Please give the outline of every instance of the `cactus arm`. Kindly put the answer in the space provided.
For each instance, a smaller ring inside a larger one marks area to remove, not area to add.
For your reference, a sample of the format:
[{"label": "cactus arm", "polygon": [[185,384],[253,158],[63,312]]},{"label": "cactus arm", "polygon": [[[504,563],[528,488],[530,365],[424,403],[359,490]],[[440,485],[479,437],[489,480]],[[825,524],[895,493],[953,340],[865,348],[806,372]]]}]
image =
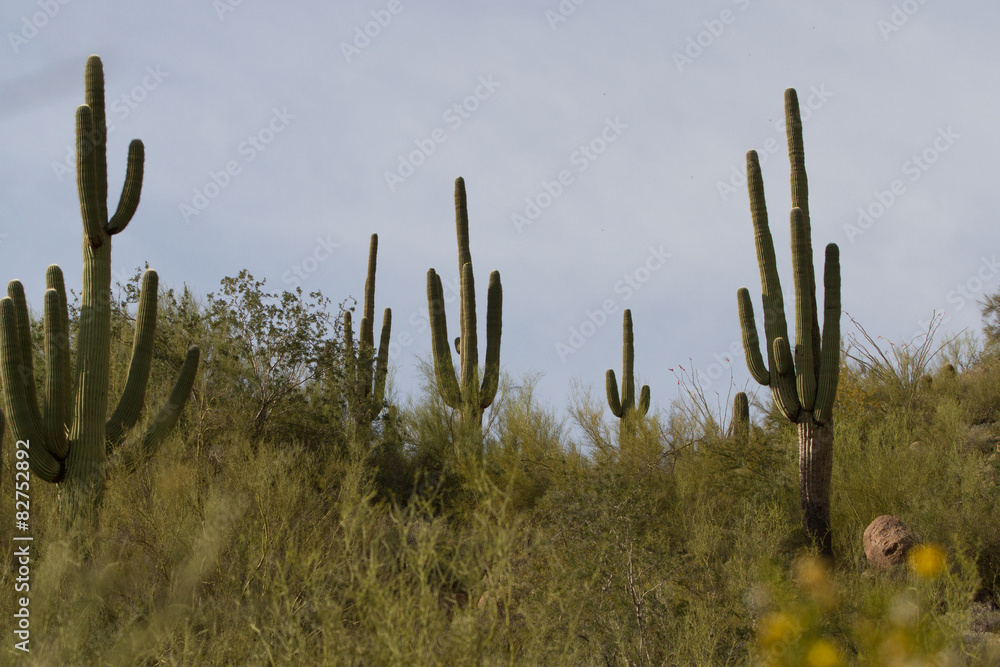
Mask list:
[{"label": "cactus arm", "polygon": [[[777,268],[772,238],[769,229],[762,178],[758,157],[754,150],[747,153],[747,177],[752,220],[755,234],[755,245],[761,279],[766,347],[768,351],[768,366],[771,370],[770,385],[775,396],[788,418],[795,421],[799,411],[796,383],[790,355],[779,360],[774,357],[784,344],[786,350],[788,337],[783,298]],[[784,340],[782,344],[776,343],[779,339]]]},{"label": "cactus arm", "polygon": [[502,285],[499,271],[493,270],[490,275],[487,294],[487,343],[482,385],[480,391],[480,409],[485,409],[492,404],[498,389],[500,372],[500,352],[502,321]]},{"label": "cactus arm", "polygon": [[126,432],[136,424],[142,412],[151,368],[157,312],[158,288],[158,277],[155,271],[147,270],[143,276],[135,326],[135,331],[131,359],[124,389],[114,412],[106,424],[106,436],[109,447],[114,448],[123,440]]},{"label": "cactus arm", "polygon": [[613,415],[621,420],[624,413],[621,404],[617,382],[614,370],[608,369],[606,372],[606,391],[608,403]]},{"label": "cactus arm", "polygon": [[22,389],[26,392],[28,402],[35,414],[35,423],[41,425],[41,417],[37,410],[38,400],[35,382],[32,342],[30,327],[31,325],[23,286],[17,279],[9,282],[7,290],[8,296],[13,302],[16,319],[16,338],[19,350],[20,367],[19,372],[23,382]]},{"label": "cactus arm", "polygon": [[175,426],[191,392],[198,369],[200,357],[200,351],[198,346],[192,344],[188,349],[184,362],[169,396],[146,431],[142,439],[142,448],[145,456],[151,456],[159,446],[164,438]]},{"label": "cactus arm", "polygon": [[758,335],[749,290],[745,287],[740,287],[737,292],[738,300],[738,309],[742,335],[743,346],[748,368],[755,381],[765,386],[770,385],[770,374],[761,354]]},{"label": "cactus arm", "polygon": [[648,385],[643,385],[640,391],[640,396],[637,404],[636,411],[637,416],[641,418],[647,414],[650,404],[650,390]]},{"label": "cactus arm", "polygon": [[126,174],[122,192],[116,212],[105,228],[108,235],[114,235],[123,231],[134,215],[139,203],[143,178],[144,164],[144,146],[141,140],[136,139],[130,143],[128,152]]},{"label": "cactus arm", "polygon": [[45,435],[45,447],[58,459],[64,459],[68,453],[66,421],[66,395],[68,391],[66,368],[70,352],[61,343],[66,337],[65,325],[60,313],[61,305],[60,296],[56,289],[48,289],[45,294],[44,303],[44,344],[46,363],[46,371],[43,427]]},{"label": "cactus arm", "polygon": [[353,349],[353,337],[352,316],[350,311],[345,311],[343,317],[343,333],[344,337],[345,353],[350,354]]},{"label": "cactus arm", "polygon": [[68,431],[72,414],[74,397],[73,392],[73,379],[70,342],[69,335],[68,307],[64,281],[62,271],[58,265],[53,264],[46,268],[46,290],[51,289],[56,291],[59,297],[59,307],[60,327],[63,332],[59,344],[66,354],[64,366],[65,384],[65,405],[64,410],[65,426]]},{"label": "cactus arm", "polygon": [[24,389],[25,379],[22,375],[21,352],[14,301],[8,296],[0,299],[0,379],[3,385],[4,410],[10,422],[13,438],[29,442],[30,448],[29,465],[31,470],[44,481],[55,482],[62,479],[65,469],[63,463],[49,451],[38,416],[38,407],[29,405],[28,392]]},{"label": "cactus arm", "polygon": [[90,247],[98,247],[103,244],[103,220],[101,216],[101,201],[99,197],[99,184],[97,176],[96,155],[99,151],[95,143],[95,135],[93,112],[89,106],[79,106],[76,113],[76,152],[77,182],[85,239]]},{"label": "cactus arm", "polygon": [[454,409],[460,409],[462,402],[462,395],[455,374],[448,337],[443,290],[440,278],[433,269],[429,269],[427,276],[427,294],[429,309],[429,319],[431,332],[434,369],[438,390],[446,405]]},{"label": "cactus arm", "polygon": [[826,248],[824,271],[825,294],[824,299],[824,318],[822,354],[814,417],[818,423],[823,424],[830,421],[839,378],[840,362],[840,325],[841,309],[839,247],[835,244],[829,244]]},{"label": "cactus arm", "polygon": [[[747,153],[747,177],[755,239],[755,246],[760,274],[763,300],[765,337],[770,351],[775,339],[779,337],[788,338],[784,309],[783,296],[778,275],[773,242],[769,229],[762,177],[758,157],[754,150]],[[768,367],[774,368],[773,359],[769,352]]]},{"label": "cactus arm", "polygon": [[791,224],[792,254],[796,309],[796,340],[794,365],[796,370],[796,381],[798,398],[802,409],[812,411],[816,394],[816,372],[813,361],[814,354],[819,355],[819,349],[814,349],[813,330],[814,315],[813,310],[815,298],[814,293],[810,291],[810,284],[814,282],[811,242],[803,211],[798,208],[793,208],[790,215]]},{"label": "cactus arm", "polygon": [[385,308],[383,316],[383,324],[381,332],[378,352],[376,362],[373,390],[374,402],[372,419],[380,412],[384,398],[385,387],[388,370],[388,360],[390,341],[392,312],[390,308]]}]

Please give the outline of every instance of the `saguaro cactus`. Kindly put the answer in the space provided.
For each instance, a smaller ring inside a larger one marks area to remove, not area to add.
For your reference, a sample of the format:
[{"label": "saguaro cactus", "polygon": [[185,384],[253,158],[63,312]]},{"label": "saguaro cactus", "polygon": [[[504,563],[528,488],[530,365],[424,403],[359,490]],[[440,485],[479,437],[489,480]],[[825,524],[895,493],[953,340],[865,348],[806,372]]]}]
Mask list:
[{"label": "saguaro cactus", "polygon": [[460,336],[454,342],[461,359],[460,379],[456,379],[447,331],[444,294],[441,280],[434,269],[429,269],[427,276],[427,292],[435,374],[438,389],[446,405],[461,412],[463,419],[471,419],[481,425],[484,410],[491,405],[498,388],[502,305],[502,289],[499,272],[494,270],[490,275],[487,294],[487,345],[481,385],[479,378],[476,309],[474,281],[469,239],[467,201],[464,181],[460,176],[455,183],[456,224],[458,241],[460,287]]},{"label": "saguaro cactus", "polygon": [[785,93],[786,130],[791,171],[791,246],[794,277],[796,314],[796,342],[793,356],[789,345],[783,300],[766,210],[761,172],[756,151],[747,153],[747,177],[756,249],[762,285],[767,365],[761,354],[749,291],[745,287],[738,290],[738,308],[747,363],[751,374],[757,382],[770,387],[776,404],[787,418],[798,425],[799,442],[800,502],[804,528],[827,556],[833,556],[830,522],[830,481],[832,468],[833,424],[832,410],[839,376],[840,354],[840,318],[841,312],[839,250],[836,244],[826,246],[824,274],[824,322],[821,334],[818,322],[809,212],[800,115],[796,92],[789,88]]},{"label": "saguaro cactus", "polygon": [[[3,386],[3,400],[16,439],[30,441],[30,467],[39,479],[62,484],[60,497],[73,522],[80,513],[94,509],[104,487],[108,453],[123,441],[127,431],[136,424],[142,410],[149,376],[157,308],[157,274],[149,269],[143,276],[132,355],[125,387],[114,412],[108,419],[111,303],[111,236],[123,231],[137,209],[142,181],[144,153],[142,141],[134,140],[129,148],[125,185],[115,214],[109,220],[107,204],[106,132],[102,62],[96,55],[87,60],[85,78],[86,104],[76,110],[77,183],[83,221],[83,284],[74,381],[70,380],[71,371],[67,304],[62,272],[55,264],[47,268],[44,306],[45,390],[41,410],[36,396],[27,305],[20,281],[9,282],[8,296],[0,300],[0,380]],[[142,439],[142,451],[152,452],[176,422],[193,385],[199,359],[199,348],[191,346],[171,394]]]},{"label": "saguaro cactus", "polygon": [[738,438],[745,438],[749,431],[750,426],[749,407],[749,401],[745,392],[740,391],[734,396],[732,420],[730,426],[729,432],[730,436]]},{"label": "saguaro cactus", "polygon": [[619,396],[614,370],[608,369],[606,373],[606,393],[609,406],[613,414],[623,422],[630,418],[642,418],[648,411],[650,400],[650,390],[647,384],[641,388],[638,405],[635,401],[633,324],[630,309],[625,309],[623,316],[623,371],[621,391]]},{"label": "saguaro cactus", "polygon": [[[378,241],[378,234],[372,234],[371,238],[358,350],[357,356],[352,358],[355,398],[355,404],[351,406],[352,415],[359,426],[368,425],[377,417],[382,408],[388,365],[388,357],[391,327],[391,308],[385,308],[378,350],[375,352],[373,330],[376,268]],[[346,354],[353,355],[353,333],[351,312],[344,312],[343,323]],[[372,367],[373,358],[375,362],[374,373]]]}]

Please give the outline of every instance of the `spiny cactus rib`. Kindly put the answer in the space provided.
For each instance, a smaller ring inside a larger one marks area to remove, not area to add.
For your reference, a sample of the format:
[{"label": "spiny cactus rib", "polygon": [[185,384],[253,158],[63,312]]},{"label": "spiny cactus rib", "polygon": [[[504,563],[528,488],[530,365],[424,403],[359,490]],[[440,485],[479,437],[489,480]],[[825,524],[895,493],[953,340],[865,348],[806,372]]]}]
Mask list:
[{"label": "spiny cactus rib", "polygon": [[638,406],[635,400],[634,375],[634,342],[632,318],[630,309],[625,309],[623,316],[623,363],[621,392],[619,392],[614,371],[610,368],[606,373],[606,391],[608,403],[613,415],[624,421],[631,413],[640,418],[647,413],[650,401],[650,394],[649,387],[645,385],[641,388]]},{"label": "spiny cactus rib", "polygon": [[467,200],[464,181],[461,177],[455,180],[456,231],[458,246],[460,289],[460,336],[453,342],[460,357],[460,374],[456,380],[446,328],[443,293],[440,278],[432,268],[428,273],[428,296],[435,372],[438,388],[445,403],[454,409],[460,409],[472,419],[481,424],[483,411],[492,404],[499,385],[499,367],[502,315],[502,288],[499,271],[491,272],[487,295],[487,347],[484,368],[478,367],[478,345],[475,288],[469,239]]}]

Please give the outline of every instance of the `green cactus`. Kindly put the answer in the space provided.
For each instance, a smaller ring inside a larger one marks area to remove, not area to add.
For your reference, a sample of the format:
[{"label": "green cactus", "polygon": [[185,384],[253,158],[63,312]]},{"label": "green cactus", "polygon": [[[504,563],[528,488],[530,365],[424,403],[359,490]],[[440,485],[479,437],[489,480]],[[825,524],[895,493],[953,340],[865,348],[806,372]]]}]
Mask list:
[{"label": "green cactus", "polygon": [[633,325],[630,309],[625,309],[623,316],[623,373],[621,391],[619,395],[615,373],[611,368],[606,371],[606,391],[608,403],[613,414],[623,422],[630,418],[642,418],[647,414],[650,403],[650,390],[647,384],[641,388],[638,405],[635,401]]},{"label": "green cactus", "polygon": [[741,391],[734,395],[732,420],[730,426],[730,436],[738,438],[745,438],[749,431],[750,424],[749,407],[749,401],[746,393]]},{"label": "green cactus", "polygon": [[789,88],[785,93],[786,130],[791,171],[791,244],[795,291],[796,321],[796,341],[794,356],[789,344],[783,300],[766,210],[761,172],[756,151],[747,153],[747,177],[757,256],[761,276],[767,360],[766,366],[761,354],[749,291],[745,287],[738,290],[738,308],[744,348],[750,373],[756,381],[771,388],[775,403],[789,420],[798,424],[800,460],[800,503],[805,531],[817,542],[824,555],[833,556],[830,523],[830,479],[832,468],[833,424],[832,412],[839,375],[840,357],[840,281],[839,248],[835,243],[826,246],[824,276],[824,322],[822,332],[819,328],[804,158],[801,120],[796,92]]},{"label": "green cactus", "polygon": [[454,342],[461,359],[460,378],[456,379],[447,331],[444,294],[441,280],[434,269],[429,269],[427,276],[427,290],[434,368],[438,390],[447,406],[461,411],[464,420],[468,418],[481,425],[484,410],[491,405],[498,388],[501,332],[502,290],[499,271],[493,271],[490,275],[487,293],[487,346],[481,386],[479,379],[475,291],[469,240],[467,203],[464,180],[460,176],[455,183],[456,222],[458,242],[460,286],[460,335]]},{"label": "green cactus", "polygon": [[[116,213],[109,220],[107,205],[106,132],[102,62],[96,55],[87,60],[85,78],[86,104],[77,109],[76,120],[78,190],[83,220],[83,284],[75,372],[72,382],[66,293],[61,269],[53,264],[47,269],[43,319],[46,366],[45,387],[41,410],[37,399],[32,359],[30,323],[23,287],[18,280],[8,283],[8,296],[0,300],[0,368],[4,405],[16,439],[30,441],[30,468],[41,480],[60,484],[60,497],[71,521],[96,508],[104,486],[108,457],[138,420],[142,410],[149,376],[157,309],[157,274],[150,269],[143,276],[132,355],[125,387],[116,409],[108,419],[111,303],[111,236],[125,230],[138,205],[143,173],[144,150],[141,140],[130,143],[125,183]],[[191,345],[171,395],[141,439],[141,452],[152,453],[176,422],[193,385],[199,359],[199,348]]]},{"label": "green cactus", "polygon": [[[373,331],[376,267],[378,240],[377,234],[371,234],[369,257],[365,287],[358,353],[354,356],[354,347],[351,311],[345,312],[343,318],[345,349],[346,354],[351,355],[351,367],[354,383],[356,403],[350,407],[356,424],[360,426],[370,425],[380,413],[383,406],[384,393],[388,368],[388,359],[391,325],[391,308],[385,308],[383,316],[383,324],[380,337],[379,348],[375,352]],[[375,363],[374,373],[372,367],[373,358]]]}]

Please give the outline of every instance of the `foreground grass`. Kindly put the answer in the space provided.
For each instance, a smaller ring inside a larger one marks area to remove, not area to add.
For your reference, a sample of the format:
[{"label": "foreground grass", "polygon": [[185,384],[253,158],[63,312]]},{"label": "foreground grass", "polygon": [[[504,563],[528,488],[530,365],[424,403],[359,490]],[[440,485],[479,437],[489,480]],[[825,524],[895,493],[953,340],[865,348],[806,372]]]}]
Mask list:
[{"label": "foreground grass", "polygon": [[[838,565],[832,572],[812,556],[799,527],[795,434],[788,426],[758,427],[743,440],[726,437],[722,426],[681,409],[620,432],[603,421],[601,406],[583,400],[574,414],[587,441],[574,442],[532,398],[530,382],[503,394],[484,439],[455,421],[431,394],[398,414],[398,422],[376,432],[384,439],[400,438],[394,459],[385,447],[370,450],[362,436],[327,447],[214,434],[210,442],[177,436],[148,467],[111,478],[95,533],[71,534],[59,525],[55,488],[36,481],[32,486],[31,654],[15,652],[9,633],[0,651],[4,664],[79,665],[168,664],[497,665],[987,664],[993,659],[1000,535],[994,513],[998,499],[998,463],[989,433],[1000,398],[999,370],[986,361],[979,372],[940,381],[890,401],[869,375],[845,373],[837,425],[833,517]],[[932,548],[908,570],[884,576],[866,571],[860,535],[873,517],[896,513]],[[0,571],[0,615],[13,618],[15,568]],[[0,548],[13,563],[11,521],[0,526]]]}]

